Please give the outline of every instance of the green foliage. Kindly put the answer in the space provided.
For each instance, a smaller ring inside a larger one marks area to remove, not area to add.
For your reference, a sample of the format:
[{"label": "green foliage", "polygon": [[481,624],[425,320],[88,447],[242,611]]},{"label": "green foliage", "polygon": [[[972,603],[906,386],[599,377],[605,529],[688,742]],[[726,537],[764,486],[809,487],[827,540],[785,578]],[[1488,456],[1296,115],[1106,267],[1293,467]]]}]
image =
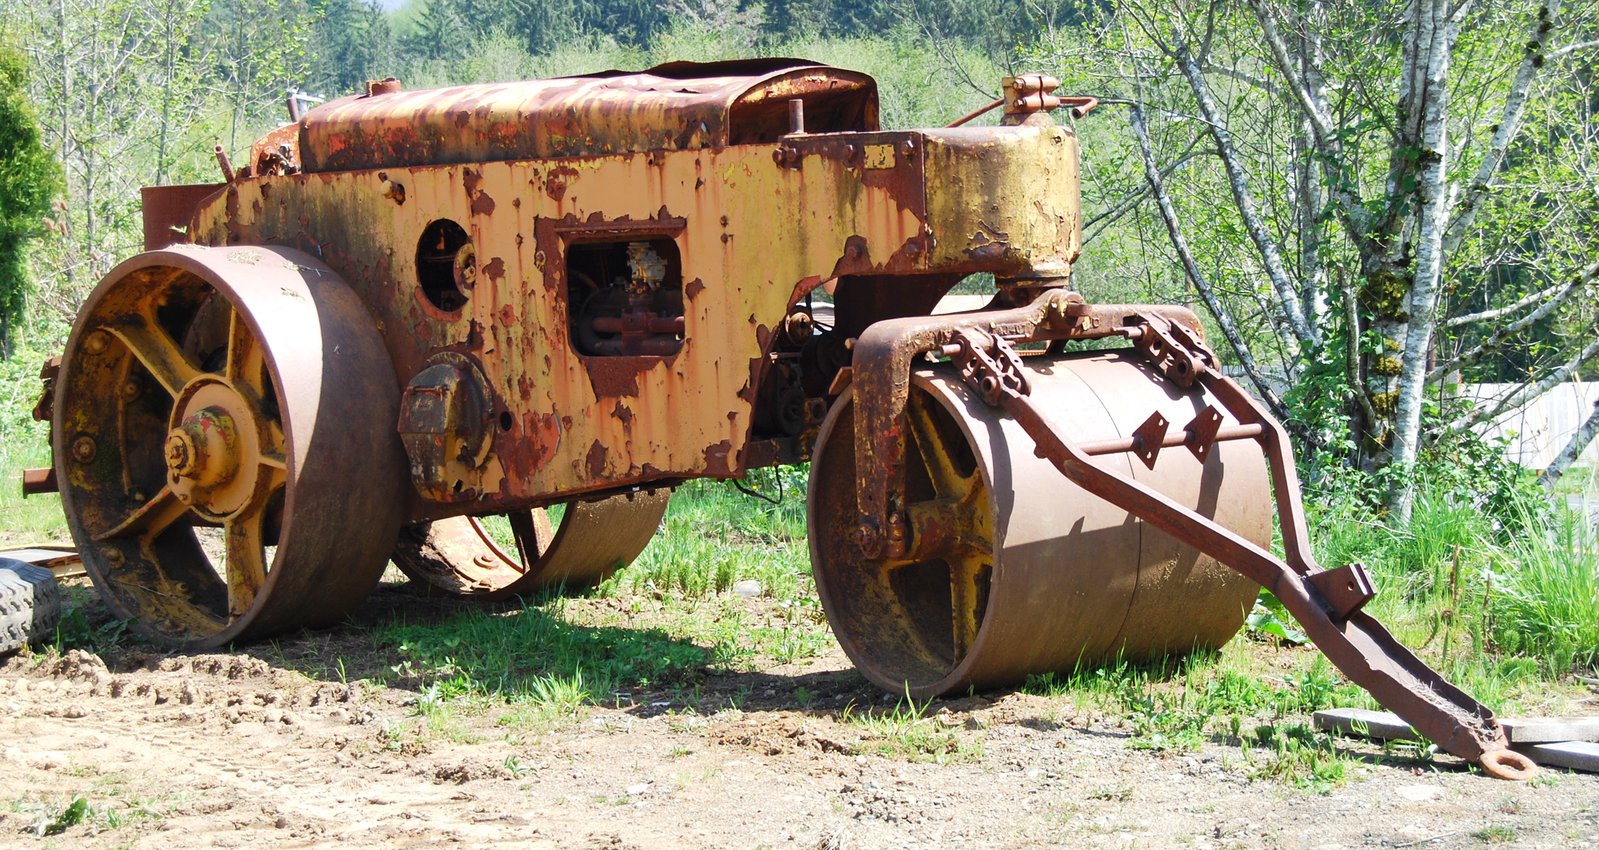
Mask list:
[{"label": "green foliage", "polygon": [[1503,550],[1507,557],[1497,562],[1491,575],[1496,587],[1492,608],[1494,635],[1504,650],[1541,658],[1551,672],[1559,673],[1574,668],[1599,670],[1599,531],[1572,511],[1552,516],[1539,511],[1528,518],[1522,531]]},{"label": "green foliage", "polygon": [[25,250],[27,241],[40,233],[51,202],[61,188],[62,170],[42,142],[38,120],[28,95],[26,57],[8,38],[0,41],[0,357],[8,356],[14,342],[12,330],[22,319],[31,285]]},{"label": "green foliage", "polygon": [[387,77],[396,73],[400,46],[389,16],[375,0],[322,0],[321,14],[312,26],[311,60],[307,78],[300,86],[325,98],[362,91],[365,81]]},{"label": "green foliage", "polygon": [[44,823],[38,834],[42,836],[49,836],[58,835],[70,828],[84,822],[89,818],[91,811],[88,800],[81,796],[77,796],[52,819],[48,823]]},{"label": "green foliage", "polygon": [[693,680],[711,657],[704,648],[676,639],[658,629],[591,627],[574,624],[562,616],[562,599],[528,602],[518,609],[496,614],[472,609],[438,624],[389,624],[379,628],[374,638],[382,645],[392,646],[402,660],[393,669],[401,682],[422,692],[425,706],[463,698],[491,698],[508,701],[546,701],[558,694],[589,694],[601,699],[639,687],[659,687]]},{"label": "green foliage", "polygon": [[1285,782],[1320,793],[1326,793],[1346,781],[1349,758],[1339,752],[1332,736],[1314,731],[1302,723],[1263,725],[1256,728],[1254,745],[1245,747],[1246,758],[1251,767],[1251,775],[1257,778],[1267,778]]},{"label": "green foliage", "polygon": [[0,434],[5,436],[0,441],[0,537],[26,543],[67,540],[67,531],[58,496],[53,494],[23,498],[18,483],[24,469],[48,466],[50,461],[47,424],[33,420],[32,410],[43,388],[38,378],[46,347],[57,350],[64,335],[63,329],[46,323],[34,323],[7,359],[0,359]]},{"label": "green foliage", "polygon": [[932,700],[919,704],[907,696],[890,709],[871,709],[859,710],[852,704],[844,709],[842,719],[861,728],[865,736],[855,749],[858,754],[875,754],[918,762],[932,762],[938,764],[975,761],[983,755],[980,743],[940,726],[938,718],[927,716]]}]

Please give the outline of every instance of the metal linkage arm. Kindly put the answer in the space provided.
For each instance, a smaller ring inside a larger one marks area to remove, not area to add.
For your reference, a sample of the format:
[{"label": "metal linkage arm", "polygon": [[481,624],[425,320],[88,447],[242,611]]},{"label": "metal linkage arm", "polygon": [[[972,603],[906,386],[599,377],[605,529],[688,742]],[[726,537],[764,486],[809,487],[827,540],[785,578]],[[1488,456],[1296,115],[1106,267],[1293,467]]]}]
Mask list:
[{"label": "metal linkage arm", "polygon": [[[1076,484],[1272,590],[1315,643],[1342,672],[1444,750],[1481,765],[1490,775],[1510,779],[1528,778],[1537,770],[1528,758],[1512,751],[1493,713],[1422,662],[1361,608],[1374,594],[1363,567],[1355,563],[1335,570],[1322,570],[1310,553],[1299,489],[1286,433],[1241,387],[1215,370],[1215,358],[1191,330],[1154,315],[1125,316],[1121,332],[1168,378],[1186,387],[1198,382],[1244,427],[1254,431],[1271,467],[1287,562],[1138,482],[1098,467],[1083,448],[1063,438],[1045,413],[1028,396],[1025,382],[1010,376],[1023,374],[1019,357],[1002,338],[971,329],[960,332],[953,358],[970,385],[989,402],[1013,416],[1037,445],[1036,452]],[[1008,364],[996,370],[988,364]]]}]

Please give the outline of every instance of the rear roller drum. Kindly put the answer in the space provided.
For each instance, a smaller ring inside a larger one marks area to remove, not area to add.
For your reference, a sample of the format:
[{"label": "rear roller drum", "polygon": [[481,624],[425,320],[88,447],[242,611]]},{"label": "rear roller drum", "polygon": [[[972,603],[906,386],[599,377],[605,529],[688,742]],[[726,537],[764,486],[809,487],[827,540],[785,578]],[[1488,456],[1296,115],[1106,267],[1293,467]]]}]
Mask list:
[{"label": "rear roller drum", "polygon": [[542,508],[508,514],[500,518],[454,517],[404,528],[393,561],[410,577],[446,595],[488,601],[523,595],[550,588],[582,589],[598,583],[633,560],[651,540],[665,512],[671,494],[665,489],[610,497],[596,502],[569,502],[558,512]]},{"label": "rear roller drum", "polygon": [[66,348],[54,406],[54,454],[66,517],[87,569],[113,610],[154,635],[205,648],[303,626],[334,623],[378,581],[401,521],[404,457],[393,429],[399,395],[379,336],[359,299],[323,263],[294,250],[261,247],[205,248],[184,246],[140,255],[114,269],[84,304]]},{"label": "rear roller drum", "polygon": [[[912,551],[905,559],[863,559],[852,541],[857,524],[853,397],[847,394],[834,406],[817,437],[808,507],[813,568],[824,608],[840,644],[867,677],[889,691],[925,698],[957,690],[1017,684],[1031,674],[1061,671],[1118,657],[1133,659],[1219,646],[1237,632],[1258,588],[1245,578],[1073,485],[1033,452],[1034,445],[1017,424],[970,393],[948,366],[914,372],[905,428],[907,444],[906,512]],[[1137,357],[1120,351],[1026,359],[1033,398],[1049,410],[1067,438],[1083,442],[1126,437],[1156,410],[1180,428],[1207,404],[1201,390],[1184,391],[1160,379]],[[1270,540],[1271,506],[1263,456],[1253,442],[1219,444],[1203,464],[1184,449],[1166,450],[1152,471],[1131,455],[1107,455],[1097,461],[1160,490],[1265,546]]]}]

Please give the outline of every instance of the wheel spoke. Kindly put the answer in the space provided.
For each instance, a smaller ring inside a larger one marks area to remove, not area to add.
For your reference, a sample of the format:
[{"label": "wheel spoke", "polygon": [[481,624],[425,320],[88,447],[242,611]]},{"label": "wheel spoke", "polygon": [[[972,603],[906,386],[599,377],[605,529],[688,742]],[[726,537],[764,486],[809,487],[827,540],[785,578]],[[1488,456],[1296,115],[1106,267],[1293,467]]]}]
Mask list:
[{"label": "wheel spoke", "polygon": [[980,575],[986,564],[984,560],[974,556],[949,559],[954,659],[957,663],[965,656],[975,642],[980,625],[982,599],[979,584]]},{"label": "wheel spoke", "polygon": [[235,619],[246,613],[265,582],[266,572],[263,526],[265,514],[263,507],[253,505],[245,513],[225,523],[225,565],[230,619]]},{"label": "wheel spoke", "polygon": [[543,554],[548,550],[553,538],[553,528],[546,511],[542,507],[530,510],[510,512],[505,515],[510,525],[520,557],[519,571],[525,572],[532,567]]},{"label": "wheel spoke", "polygon": [[263,369],[264,365],[263,352],[240,312],[234,309],[230,314],[228,333],[225,377],[237,387],[248,387],[259,399],[264,393]]},{"label": "wheel spoke", "polygon": [[95,536],[95,540],[99,541],[128,536],[140,536],[150,540],[159,536],[166,528],[189,512],[189,507],[176,496],[169,486],[164,486],[157,494],[134,511],[121,523],[109,530]]},{"label": "wheel spoke", "polygon": [[201,370],[182,350],[180,346],[148,316],[131,313],[106,326],[106,330],[122,341],[169,394],[175,397],[183,387],[200,374]]},{"label": "wheel spoke", "polygon": [[892,568],[939,558],[969,555],[988,555],[992,548],[989,525],[986,521],[980,500],[982,493],[974,488],[960,498],[942,498],[913,502],[906,509],[911,542],[905,558],[888,562]]},{"label": "wheel spoke", "polygon": [[963,474],[955,467],[951,446],[947,444],[919,396],[908,408],[906,415],[910,422],[913,441],[936,494],[940,496],[958,498],[970,491],[973,483],[971,475]]}]

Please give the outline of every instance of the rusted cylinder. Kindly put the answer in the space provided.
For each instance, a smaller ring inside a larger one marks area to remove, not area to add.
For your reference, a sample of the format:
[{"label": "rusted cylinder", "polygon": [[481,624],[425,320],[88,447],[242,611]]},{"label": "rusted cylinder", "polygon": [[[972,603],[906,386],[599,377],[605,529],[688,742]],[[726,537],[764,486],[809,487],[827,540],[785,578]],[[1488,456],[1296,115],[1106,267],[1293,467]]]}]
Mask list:
[{"label": "rusted cylinder", "polygon": [[[1033,452],[1034,445],[1017,424],[975,397],[946,365],[916,371],[909,416],[925,418],[908,424],[907,506],[914,534],[929,505],[969,503],[960,542],[933,553],[911,541],[918,561],[862,562],[850,540],[856,523],[852,399],[842,398],[822,427],[813,461],[810,508],[812,560],[820,596],[841,646],[868,678],[888,690],[923,698],[954,691],[1016,684],[1027,676],[1122,658],[1136,659],[1219,646],[1238,631],[1258,589],[1245,578],[1076,486]],[[1074,442],[1124,440],[1156,410],[1180,429],[1208,404],[1202,389],[1183,390],[1162,379],[1134,354],[1119,350],[1026,360],[1033,398],[1050,409],[1056,427]],[[1271,540],[1271,506],[1265,459],[1253,440],[1219,443],[1203,465],[1185,447],[1165,450],[1151,470],[1131,454],[1102,456],[1096,462],[1169,495],[1263,546]],[[960,487],[935,487],[936,480],[971,482],[964,497]]]},{"label": "rusted cylinder", "polygon": [[410,578],[430,585],[432,590],[442,595],[486,601],[498,600],[554,588],[577,590],[593,586],[635,559],[652,539],[667,508],[671,491],[664,489],[612,496],[594,502],[568,502],[558,520],[542,508],[529,511],[523,544],[535,551],[518,552],[515,542],[500,544],[480,520],[463,515],[411,526],[401,532],[393,557],[394,563]]}]

